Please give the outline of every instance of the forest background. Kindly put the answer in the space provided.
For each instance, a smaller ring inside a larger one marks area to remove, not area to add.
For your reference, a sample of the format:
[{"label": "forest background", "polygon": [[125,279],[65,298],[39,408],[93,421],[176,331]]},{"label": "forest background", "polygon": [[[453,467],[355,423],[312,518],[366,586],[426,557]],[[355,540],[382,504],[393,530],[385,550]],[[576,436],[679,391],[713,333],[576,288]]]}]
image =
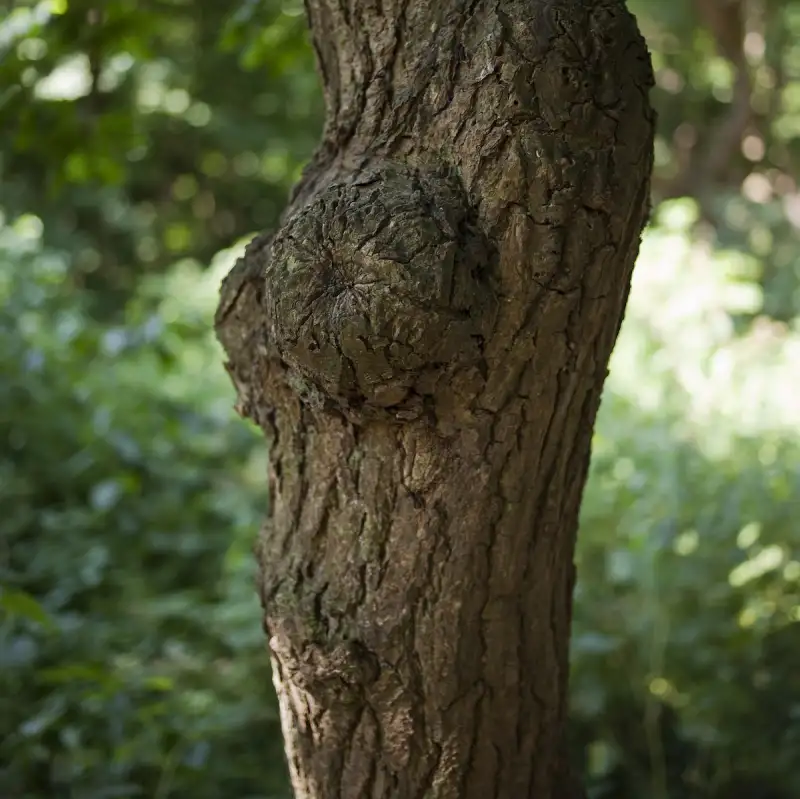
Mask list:
[{"label": "forest background", "polygon": [[[220,279],[253,233],[272,227],[322,128],[322,105],[301,4],[295,0],[133,0],[0,2],[0,795],[9,799],[285,799],[290,795],[253,578],[252,542],[266,506],[264,445],[257,432],[234,416],[233,395],[211,327]],[[797,393],[800,342],[800,0],[629,0],[654,56],[658,118],[653,220],[645,236],[595,435],[591,474],[583,505],[572,655],[572,746],[592,799],[797,799],[800,791],[800,405]]]}]

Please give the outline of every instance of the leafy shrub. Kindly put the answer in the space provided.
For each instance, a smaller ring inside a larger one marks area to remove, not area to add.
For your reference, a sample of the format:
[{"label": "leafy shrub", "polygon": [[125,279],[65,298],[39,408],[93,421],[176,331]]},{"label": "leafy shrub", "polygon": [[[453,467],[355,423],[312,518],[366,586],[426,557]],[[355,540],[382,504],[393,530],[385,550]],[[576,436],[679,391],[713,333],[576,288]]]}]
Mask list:
[{"label": "leafy shrub", "polygon": [[658,227],[645,240],[627,317],[612,363],[610,382],[598,422],[591,473],[583,505],[579,544],[580,561],[573,649],[573,712],[593,797],[679,799],[691,797],[789,799],[800,793],[800,676],[797,669],[797,623],[800,619],[800,528],[796,520],[800,490],[800,406],[792,389],[800,337],[770,326],[736,337],[730,316],[753,299],[749,286],[734,281],[739,256],[711,255],[684,235],[694,213],[691,205],[676,204],[663,209]]},{"label": "leafy shrub", "polygon": [[135,307],[126,325],[103,329],[85,314],[80,297],[70,291],[64,257],[38,250],[36,218],[0,230],[0,373],[0,502],[3,547],[0,553],[0,795],[7,797],[173,797],[267,796],[285,786],[281,748],[252,578],[249,543],[261,512],[258,462],[253,462],[254,432],[231,418],[231,396],[218,352],[210,345],[208,312],[194,311],[184,295],[181,315],[164,303],[160,315],[137,316]]}]

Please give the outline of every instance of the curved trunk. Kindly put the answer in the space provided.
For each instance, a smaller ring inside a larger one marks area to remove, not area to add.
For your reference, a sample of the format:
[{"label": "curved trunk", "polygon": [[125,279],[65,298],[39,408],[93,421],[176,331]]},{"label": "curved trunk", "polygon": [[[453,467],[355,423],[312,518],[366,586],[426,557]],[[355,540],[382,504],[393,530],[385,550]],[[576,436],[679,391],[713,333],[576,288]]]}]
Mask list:
[{"label": "curved trunk", "polygon": [[408,2],[307,0],[328,113],[323,142],[297,188],[276,235],[256,238],[224,283],[216,325],[239,396],[239,411],[259,424],[269,439],[271,509],[258,544],[261,594],[295,796],[310,799],[565,799],[563,751],[575,534],[595,415],[647,213],[654,119],[646,96],[652,80],[647,50],[622,0],[523,0]]}]

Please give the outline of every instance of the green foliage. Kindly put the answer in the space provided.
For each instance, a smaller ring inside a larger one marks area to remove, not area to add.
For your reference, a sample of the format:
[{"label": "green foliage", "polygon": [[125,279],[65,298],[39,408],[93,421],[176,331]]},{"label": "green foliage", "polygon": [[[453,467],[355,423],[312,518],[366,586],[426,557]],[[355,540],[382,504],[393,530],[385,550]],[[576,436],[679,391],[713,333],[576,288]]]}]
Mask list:
[{"label": "green foliage", "polygon": [[142,274],[162,272],[178,258],[191,257],[207,264],[217,251],[274,223],[304,160],[310,155],[321,125],[321,102],[300,4],[275,0],[233,6],[213,0],[165,0],[151,4],[122,0],[19,3],[0,0],[0,199],[0,205],[10,217],[33,210],[44,220],[46,244],[70,251],[72,281],[95,292],[94,314],[118,311]]},{"label": "green foliage", "polygon": [[[166,302],[154,312],[138,313],[134,307],[121,325],[102,327],[87,317],[82,299],[69,290],[64,256],[39,249],[33,219],[0,230],[0,439],[0,506],[3,510],[0,565],[0,795],[12,797],[168,797],[270,796],[285,785],[279,736],[253,584],[250,542],[263,510],[253,431],[230,418],[231,394],[210,339],[208,306],[193,309],[189,282],[202,285],[203,275],[188,269],[160,291],[183,289],[181,305]],[[263,767],[270,752],[274,768]]]},{"label": "green foliage", "polygon": [[[217,286],[241,237],[272,226],[322,127],[321,104],[299,0],[156,0],[0,0],[0,588],[0,796],[31,799],[286,797],[287,782],[252,574],[251,542],[263,511],[263,446],[258,436],[231,416],[232,393],[210,330]],[[576,747],[593,799],[792,799],[800,795],[800,688],[796,670],[800,591],[800,531],[795,520],[800,492],[800,407],[793,388],[798,360],[800,112],[800,0],[732,1],[714,25],[701,15],[703,0],[630,1],[653,51],[659,124],[655,198],[694,197],[662,206],[646,239],[599,421],[581,525],[571,704]],[[723,139],[737,108],[737,65],[729,56],[731,42],[745,58],[752,115],[727,145]],[[704,157],[724,151],[722,166],[709,173]],[[741,13],[744,35],[729,35]]]},{"label": "green foliage", "polygon": [[796,179],[800,171],[800,0],[767,0],[753,4],[744,0],[675,0],[668,2],[629,0],[651,49],[657,81],[651,97],[659,113],[654,189],[655,201],[690,195],[699,201],[702,213],[696,233],[705,236],[722,249],[735,248],[751,257],[754,277],[763,287],[762,304],[745,318],[761,312],[781,321],[790,321],[800,309],[800,265],[796,245],[800,223],[800,196]]},{"label": "green foliage", "polygon": [[592,467],[582,511],[573,649],[573,717],[592,799],[688,799],[692,797],[789,799],[800,794],[800,678],[794,665],[800,606],[800,533],[796,512],[800,489],[800,406],[788,390],[800,350],[799,334],[737,336],[729,315],[755,299],[724,275],[733,265],[688,240],[685,229],[692,221],[692,207],[678,205],[662,209],[659,227],[646,236],[623,331],[613,359],[609,384],[597,426]]}]

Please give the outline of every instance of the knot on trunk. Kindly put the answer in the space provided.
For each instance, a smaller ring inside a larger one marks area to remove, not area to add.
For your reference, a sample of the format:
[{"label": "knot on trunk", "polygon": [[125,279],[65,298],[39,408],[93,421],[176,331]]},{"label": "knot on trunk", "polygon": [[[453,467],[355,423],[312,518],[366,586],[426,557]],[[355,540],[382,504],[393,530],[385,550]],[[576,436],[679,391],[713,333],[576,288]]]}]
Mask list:
[{"label": "knot on trunk", "polygon": [[287,221],[274,238],[264,271],[265,287],[263,300],[268,336],[289,371],[290,381],[330,400],[353,415],[378,415],[406,419],[420,415],[439,386],[450,384],[461,371],[460,395],[478,393],[483,338],[493,305],[492,294],[484,278],[490,250],[483,235],[471,221],[468,198],[458,181],[441,173],[425,173],[406,165],[382,163],[359,173],[356,178],[331,184]]}]

